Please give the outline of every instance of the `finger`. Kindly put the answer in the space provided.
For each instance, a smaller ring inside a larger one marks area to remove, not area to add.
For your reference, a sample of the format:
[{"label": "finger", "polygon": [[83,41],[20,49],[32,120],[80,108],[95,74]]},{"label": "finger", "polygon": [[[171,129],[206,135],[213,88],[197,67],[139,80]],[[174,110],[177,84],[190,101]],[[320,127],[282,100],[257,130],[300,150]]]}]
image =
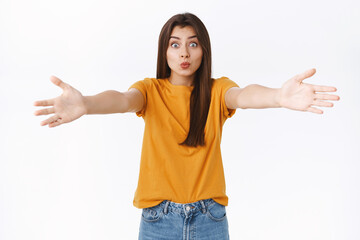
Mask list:
[{"label": "finger", "polygon": [[334,92],[338,90],[336,88],[331,86],[327,86],[313,85],[314,90],[317,92]]},{"label": "finger", "polygon": [[295,81],[299,82],[300,83],[305,79],[310,77],[314,75],[316,73],[316,69],[315,68],[311,68],[313,69],[310,69],[302,73],[295,76]]},{"label": "finger", "polygon": [[61,119],[58,119],[58,120],[49,124],[49,126],[50,128],[58,126],[62,124]]},{"label": "finger", "polygon": [[47,99],[49,100],[44,100],[36,101],[34,102],[34,106],[53,106],[54,104],[55,99]]},{"label": "finger", "polygon": [[340,99],[339,96],[330,94],[315,94],[315,99],[318,100],[332,100],[336,101]]},{"label": "finger", "polygon": [[64,90],[67,85],[67,84],[63,82],[63,81],[58,78],[54,76],[51,76],[50,79],[54,84],[58,86]]},{"label": "finger", "polygon": [[59,116],[55,115],[41,122],[41,126],[43,126],[51,123],[56,121],[56,120],[60,118]]},{"label": "finger", "polygon": [[317,108],[313,107],[310,107],[306,110],[313,113],[322,114],[323,114],[323,111]]},{"label": "finger", "polygon": [[34,115],[38,116],[40,115],[44,115],[51,114],[55,112],[54,108],[46,108],[48,109],[44,109],[35,111]]},{"label": "finger", "polygon": [[333,107],[333,103],[329,102],[315,100],[312,105],[322,107]]}]

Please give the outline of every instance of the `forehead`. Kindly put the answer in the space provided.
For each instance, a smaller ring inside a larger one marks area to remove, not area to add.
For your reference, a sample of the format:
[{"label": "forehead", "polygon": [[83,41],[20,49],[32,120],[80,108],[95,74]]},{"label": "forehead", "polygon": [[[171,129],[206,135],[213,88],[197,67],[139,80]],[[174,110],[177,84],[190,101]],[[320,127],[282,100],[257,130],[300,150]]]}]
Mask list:
[{"label": "forehead", "polygon": [[187,37],[196,35],[196,33],[192,26],[187,26],[183,27],[179,26],[175,26],[172,31],[171,34],[171,36],[174,36],[182,38],[187,38]]}]

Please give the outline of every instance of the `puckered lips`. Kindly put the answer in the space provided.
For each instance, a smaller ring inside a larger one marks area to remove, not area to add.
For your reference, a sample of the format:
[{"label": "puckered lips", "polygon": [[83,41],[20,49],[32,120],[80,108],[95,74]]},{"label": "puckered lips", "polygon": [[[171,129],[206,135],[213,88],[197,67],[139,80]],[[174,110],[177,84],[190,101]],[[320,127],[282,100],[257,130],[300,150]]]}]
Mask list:
[{"label": "puckered lips", "polygon": [[190,63],[188,62],[183,62],[180,64],[181,68],[185,69],[189,67],[190,65]]}]

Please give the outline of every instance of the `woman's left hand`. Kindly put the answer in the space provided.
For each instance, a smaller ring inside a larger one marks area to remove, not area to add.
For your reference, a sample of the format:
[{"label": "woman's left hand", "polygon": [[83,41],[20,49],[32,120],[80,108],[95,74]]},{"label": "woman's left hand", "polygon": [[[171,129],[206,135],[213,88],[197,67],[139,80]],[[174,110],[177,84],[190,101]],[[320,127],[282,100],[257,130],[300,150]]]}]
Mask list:
[{"label": "woman's left hand", "polygon": [[311,112],[321,114],[323,113],[323,111],[313,106],[322,107],[333,107],[333,103],[323,100],[331,100],[336,101],[340,99],[339,96],[332,94],[326,94],[322,92],[334,92],[337,90],[335,87],[314,85],[301,82],[305,79],[310,77],[314,75],[317,69],[311,69],[295,76],[284,83],[279,91],[278,101],[281,106],[287,108],[294,110]]}]

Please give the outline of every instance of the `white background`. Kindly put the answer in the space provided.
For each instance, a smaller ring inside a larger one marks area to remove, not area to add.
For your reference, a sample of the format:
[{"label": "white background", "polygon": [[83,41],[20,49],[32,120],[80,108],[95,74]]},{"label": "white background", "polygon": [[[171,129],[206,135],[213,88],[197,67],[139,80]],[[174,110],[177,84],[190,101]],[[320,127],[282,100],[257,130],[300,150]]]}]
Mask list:
[{"label": "white background", "polygon": [[341,100],[321,115],[284,109],[240,110],[224,125],[222,151],[229,201],[227,209],[231,239],[252,240],[301,240],[355,240],[360,239],[360,160],[360,78],[360,3],[356,0],[328,1],[311,0],[293,1],[278,0],[242,1],[133,1],[97,0],[90,1],[0,0],[0,141],[0,240],[137,239],[141,213],[132,203],[138,177],[144,122],[133,113],[84,116],[72,123],[55,128],[40,127],[40,121],[46,118],[32,115],[38,108],[33,106],[33,101],[57,97],[62,91],[48,80],[51,74],[57,76],[78,89],[85,95],[91,95],[110,89],[126,91],[131,84],[146,77],[156,77],[157,41],[162,25],[173,15],[187,11],[196,14],[206,25],[211,38],[213,57],[213,77],[227,76],[243,87],[252,83],[279,88],[282,83],[297,74],[314,67],[318,72],[304,82],[337,87]]}]

